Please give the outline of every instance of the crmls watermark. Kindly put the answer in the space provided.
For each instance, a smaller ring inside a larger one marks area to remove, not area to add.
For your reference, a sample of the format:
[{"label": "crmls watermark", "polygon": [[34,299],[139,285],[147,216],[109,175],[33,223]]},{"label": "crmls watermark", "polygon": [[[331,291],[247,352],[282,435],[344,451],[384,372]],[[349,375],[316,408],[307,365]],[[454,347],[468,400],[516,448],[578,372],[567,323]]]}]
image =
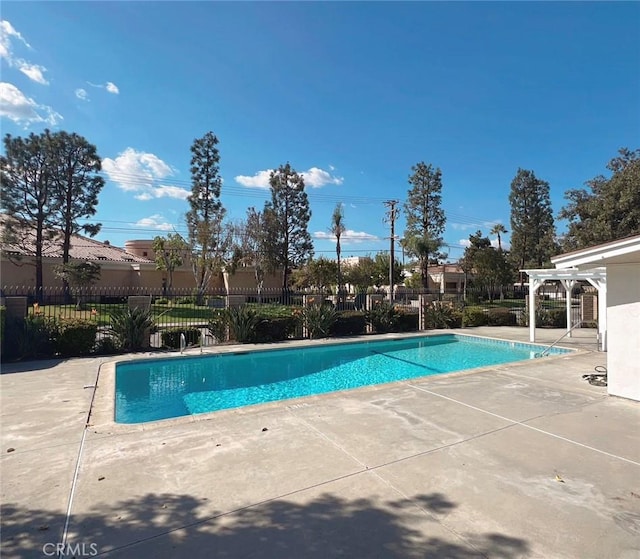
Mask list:
[{"label": "crmls watermark", "polygon": [[71,557],[78,559],[86,557],[95,557],[98,553],[98,548],[96,543],[77,543],[73,544],[67,543],[44,543],[42,550],[45,557],[56,557],[60,558]]}]

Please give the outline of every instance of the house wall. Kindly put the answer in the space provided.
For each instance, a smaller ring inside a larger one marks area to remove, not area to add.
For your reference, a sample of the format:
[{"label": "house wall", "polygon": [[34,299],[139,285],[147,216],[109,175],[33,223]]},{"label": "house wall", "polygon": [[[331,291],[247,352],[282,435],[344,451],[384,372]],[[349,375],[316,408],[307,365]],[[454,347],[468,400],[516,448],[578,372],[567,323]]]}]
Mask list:
[{"label": "house wall", "polygon": [[607,356],[608,390],[610,394],[640,401],[640,264],[609,264],[607,268],[607,335],[608,351]]},{"label": "house wall", "polygon": [[[224,282],[228,290],[255,290],[257,286],[255,278],[255,271],[254,267],[250,266],[238,268],[234,273],[224,272]],[[283,279],[282,272],[277,272],[272,274],[264,273],[263,288],[269,290],[281,289]]]}]

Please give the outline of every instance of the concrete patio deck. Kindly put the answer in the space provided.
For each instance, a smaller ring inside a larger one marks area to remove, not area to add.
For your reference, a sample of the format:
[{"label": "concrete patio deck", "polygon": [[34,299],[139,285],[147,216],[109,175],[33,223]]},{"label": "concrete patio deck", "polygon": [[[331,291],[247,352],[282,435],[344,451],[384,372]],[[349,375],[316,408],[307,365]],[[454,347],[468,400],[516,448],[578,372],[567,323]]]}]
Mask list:
[{"label": "concrete patio deck", "polygon": [[[575,354],[489,368],[480,372],[437,376],[296,400],[137,426],[116,426],[98,412],[85,428],[101,363],[112,359],[99,358],[3,365],[1,422],[2,557],[55,557],[55,544],[65,541],[75,557],[152,558],[475,558],[640,558],[640,403],[607,396],[605,387],[589,385],[581,376],[606,363],[606,355],[595,351],[594,330],[578,330],[560,345],[581,349]],[[463,332],[526,342],[527,328],[467,328]],[[550,343],[563,333],[557,330],[538,330],[540,343]]]}]

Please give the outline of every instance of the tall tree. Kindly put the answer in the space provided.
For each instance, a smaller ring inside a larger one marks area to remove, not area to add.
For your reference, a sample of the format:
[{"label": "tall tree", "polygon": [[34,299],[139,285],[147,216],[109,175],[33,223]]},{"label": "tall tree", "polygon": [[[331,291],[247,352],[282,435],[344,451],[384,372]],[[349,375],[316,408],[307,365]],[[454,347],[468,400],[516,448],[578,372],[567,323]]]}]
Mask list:
[{"label": "tall tree", "polygon": [[167,280],[166,289],[170,292],[172,288],[174,270],[183,265],[185,259],[189,251],[189,245],[179,233],[169,233],[167,237],[155,236],[152,247],[154,251],[155,257],[156,269],[166,271],[167,273]]},{"label": "tall tree", "polygon": [[43,278],[43,254],[55,236],[54,225],[60,202],[53,194],[52,184],[53,180],[50,160],[49,145],[45,138],[45,134],[38,135],[31,133],[27,138],[15,137],[7,134],[4,139],[5,155],[0,157],[0,185],[2,190],[1,205],[6,214],[3,220],[3,250],[8,257],[24,255],[33,257],[36,275],[36,297],[40,300],[42,294]]},{"label": "tall tree", "polygon": [[246,219],[236,224],[234,228],[234,232],[233,255],[231,263],[231,271],[233,271],[239,266],[248,266],[253,267],[258,294],[258,298],[260,299],[264,283],[265,270],[268,268],[267,255],[267,244],[266,219],[262,212],[256,211],[254,207],[248,207],[247,212]]},{"label": "tall tree", "polygon": [[405,249],[410,255],[418,259],[420,267],[423,288],[428,288],[428,269],[430,255],[438,251],[442,243],[442,235],[444,231],[446,220],[441,204],[442,178],[441,170],[423,162],[420,162],[413,167],[408,181],[411,186],[408,192],[408,197],[404,207],[406,216]]},{"label": "tall tree", "polygon": [[304,179],[288,163],[281,166],[270,174],[271,201],[266,203],[264,208],[265,226],[267,233],[266,246],[270,269],[282,268],[283,272],[283,289],[287,289],[290,274],[293,267],[302,265],[313,257],[313,245],[307,228],[311,215],[307,194],[304,190]]},{"label": "tall tree", "polygon": [[[557,250],[555,239],[555,228],[551,205],[549,183],[537,178],[534,172],[529,170],[519,169],[511,184],[509,199],[511,207],[511,257],[515,266],[519,269],[530,267],[535,268],[541,268],[550,264],[550,258]],[[522,272],[519,281],[523,281]]]},{"label": "tall tree", "polygon": [[509,233],[502,223],[496,223],[490,231],[490,235],[496,235],[498,242],[498,250],[502,252],[502,243],[501,234]]},{"label": "tall tree", "polygon": [[564,194],[569,203],[559,212],[559,218],[569,220],[568,229],[562,243],[564,250],[574,250],[587,247],[633,235],[640,234],[640,149],[632,151],[627,148],[621,148],[618,155],[607,164],[607,169],[612,172],[609,178],[600,175],[586,183],[587,189],[571,189]]},{"label": "tall tree", "polygon": [[342,204],[338,203],[336,206],[332,215],[331,222],[330,232],[336,239],[337,272],[337,280],[338,296],[340,296],[342,288],[341,259],[341,238],[346,229],[344,222],[344,212]]},{"label": "tall tree", "polygon": [[225,212],[220,200],[222,181],[219,172],[220,155],[217,146],[219,139],[211,132],[207,132],[203,137],[195,140],[191,147],[191,173],[192,185],[191,194],[188,198],[190,209],[186,215],[192,267],[199,299],[205,292],[214,273],[222,270],[225,255],[230,247],[230,238],[229,231],[223,224]]},{"label": "tall tree", "polygon": [[[98,202],[98,196],[104,185],[104,179],[98,174],[101,170],[101,160],[97,153],[97,148],[83,137],[75,133],[60,132],[50,133],[47,129],[44,140],[48,143],[52,171],[53,195],[57,202],[56,225],[62,235],[62,260],[64,265],[69,262],[72,235],[82,232],[92,237],[100,231],[101,223],[85,223],[80,225],[78,221],[95,215]],[[64,289],[66,294],[68,286],[67,277],[63,275]]]},{"label": "tall tree", "polygon": [[337,263],[324,257],[321,257],[316,259],[312,259],[303,266],[292,273],[291,282],[295,287],[301,289],[314,288],[323,291],[335,283],[337,272]]},{"label": "tall tree", "polygon": [[465,280],[464,295],[466,299],[466,278],[467,274],[473,274],[474,284],[485,289],[490,301],[498,289],[503,299],[503,287],[513,282],[513,269],[507,260],[505,252],[492,246],[489,238],[482,235],[480,230],[469,236],[469,245],[465,250],[463,257],[459,263],[465,274]]},{"label": "tall tree", "polygon": [[98,174],[101,170],[102,164],[95,145],[91,144],[83,137],[75,133],[59,132],[51,133],[45,131],[45,140],[49,143],[52,168],[53,194],[57,201],[57,221],[62,234],[63,264],[68,263],[72,235],[81,232],[93,237],[101,230],[101,224],[79,224],[77,220],[95,216],[98,203],[98,196],[105,183],[104,179]]}]

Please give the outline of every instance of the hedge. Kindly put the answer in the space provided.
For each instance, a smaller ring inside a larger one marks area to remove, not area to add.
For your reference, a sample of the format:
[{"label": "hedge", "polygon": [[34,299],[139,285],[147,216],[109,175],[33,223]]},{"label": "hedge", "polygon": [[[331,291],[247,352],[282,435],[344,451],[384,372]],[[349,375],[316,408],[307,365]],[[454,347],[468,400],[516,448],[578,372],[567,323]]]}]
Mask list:
[{"label": "hedge", "polygon": [[161,339],[163,346],[174,349],[179,349],[180,347],[181,333],[185,336],[186,345],[196,345],[200,343],[201,333],[200,328],[192,327],[173,327],[161,331]]},{"label": "hedge", "polygon": [[481,307],[476,307],[472,306],[470,307],[466,307],[463,312],[463,316],[462,320],[463,326],[468,327],[484,326],[488,324],[488,316]]},{"label": "hedge", "polygon": [[55,351],[64,357],[87,355],[93,350],[96,343],[96,339],[98,327],[97,323],[93,321],[81,319],[62,319],[56,324],[54,339],[54,345]]},{"label": "hedge", "polygon": [[489,308],[487,314],[487,320],[489,326],[516,326],[516,318],[515,314],[511,313],[509,309],[497,307],[498,308]]},{"label": "hedge", "polygon": [[257,343],[266,343],[286,340],[295,332],[298,320],[293,316],[260,316],[260,319],[256,327],[252,338],[252,342]]},{"label": "hedge", "polygon": [[360,335],[365,333],[366,322],[364,313],[360,311],[338,311],[336,314],[336,320],[332,326],[330,333],[331,336],[343,336]]}]

